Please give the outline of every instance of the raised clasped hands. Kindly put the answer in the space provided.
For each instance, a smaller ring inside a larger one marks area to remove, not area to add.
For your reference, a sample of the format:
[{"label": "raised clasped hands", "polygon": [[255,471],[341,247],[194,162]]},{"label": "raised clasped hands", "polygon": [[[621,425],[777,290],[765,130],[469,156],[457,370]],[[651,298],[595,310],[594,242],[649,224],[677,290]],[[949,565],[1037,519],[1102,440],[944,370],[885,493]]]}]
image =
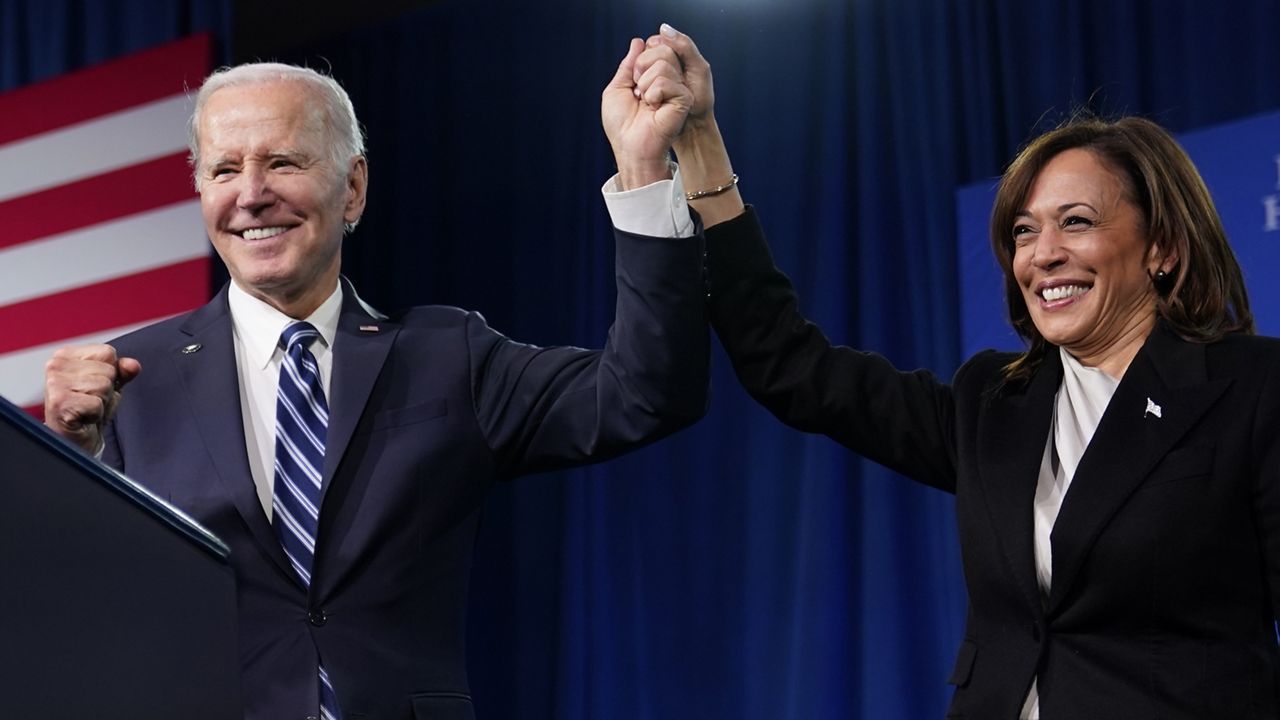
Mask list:
[{"label": "raised clasped hands", "polygon": [[667,161],[668,151],[683,129],[693,102],[693,94],[683,81],[683,70],[673,50],[664,46],[646,46],[645,42],[637,38],[631,41],[629,50],[602,95],[602,123],[615,155],[622,190],[634,189],[671,176]]},{"label": "raised clasped hands", "polygon": [[680,70],[679,81],[691,92],[691,101],[686,122],[680,134],[673,142],[678,150],[680,145],[691,140],[690,136],[704,130],[713,122],[714,88],[710,65],[689,36],[664,23],[657,34],[650,36],[645,42],[646,49],[637,59],[633,73],[637,86],[653,66],[659,63],[669,64]]},{"label": "raised clasped hands", "polygon": [[671,142],[679,163],[685,189],[696,192],[719,188],[717,192],[700,194],[691,204],[698,212],[706,228],[739,216],[746,208],[736,186],[730,186],[735,178],[733,167],[714,115],[715,96],[711,67],[691,38],[664,23],[659,32],[645,40],[646,49],[636,60],[632,73],[638,85],[658,67],[670,67],[679,69],[678,81],[691,93],[690,105],[682,131]]}]

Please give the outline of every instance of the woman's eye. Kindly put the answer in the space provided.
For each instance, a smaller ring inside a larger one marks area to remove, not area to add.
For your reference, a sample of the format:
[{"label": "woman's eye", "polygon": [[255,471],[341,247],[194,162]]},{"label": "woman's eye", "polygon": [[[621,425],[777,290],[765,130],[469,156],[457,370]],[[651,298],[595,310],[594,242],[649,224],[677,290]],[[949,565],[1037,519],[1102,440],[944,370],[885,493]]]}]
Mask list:
[{"label": "woman's eye", "polygon": [[1030,226],[1023,224],[1013,226],[1012,235],[1015,239],[1022,235],[1033,232],[1033,230]]},{"label": "woman's eye", "polygon": [[1065,218],[1062,223],[1063,227],[1077,226],[1082,227],[1089,227],[1093,225],[1093,223],[1090,219],[1079,216],[1070,216]]}]

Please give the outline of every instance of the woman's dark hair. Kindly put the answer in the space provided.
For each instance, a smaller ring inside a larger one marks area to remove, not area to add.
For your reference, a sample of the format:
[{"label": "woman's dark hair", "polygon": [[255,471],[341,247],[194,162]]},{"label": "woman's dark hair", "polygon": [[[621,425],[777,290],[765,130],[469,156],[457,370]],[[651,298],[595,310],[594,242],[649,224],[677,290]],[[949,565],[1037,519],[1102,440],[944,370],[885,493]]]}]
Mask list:
[{"label": "woman's dark hair", "polygon": [[1142,217],[1147,242],[1158,247],[1162,255],[1177,257],[1177,265],[1165,280],[1157,283],[1157,315],[1184,340],[1211,343],[1232,332],[1256,332],[1242,275],[1209,192],[1194,164],[1170,134],[1152,121],[1136,117],[1107,120],[1086,116],[1076,117],[1031,141],[1014,159],[1001,179],[991,217],[990,232],[992,247],[1004,275],[1007,305],[1012,326],[1030,344],[1027,352],[1005,368],[1006,381],[1027,380],[1048,351],[1048,344],[1034,325],[1013,271],[1014,242],[1013,229],[1017,214],[1023,210],[1036,177],[1051,160],[1064,151],[1077,148],[1092,152],[1118,175]]}]

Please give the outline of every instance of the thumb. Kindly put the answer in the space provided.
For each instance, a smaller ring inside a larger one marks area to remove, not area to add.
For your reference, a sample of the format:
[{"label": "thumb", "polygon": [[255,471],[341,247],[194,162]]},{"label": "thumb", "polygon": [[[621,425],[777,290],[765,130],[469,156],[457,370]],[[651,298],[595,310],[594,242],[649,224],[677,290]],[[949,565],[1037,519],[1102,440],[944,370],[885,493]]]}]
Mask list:
[{"label": "thumb", "polygon": [[117,390],[133,379],[141,372],[142,367],[140,362],[136,359],[129,357],[121,357],[118,362],[117,369]]},{"label": "thumb", "polygon": [[610,83],[610,88],[633,88],[635,84],[633,77],[634,64],[644,48],[644,42],[638,38],[632,38],[628,53],[622,60],[614,77]]}]

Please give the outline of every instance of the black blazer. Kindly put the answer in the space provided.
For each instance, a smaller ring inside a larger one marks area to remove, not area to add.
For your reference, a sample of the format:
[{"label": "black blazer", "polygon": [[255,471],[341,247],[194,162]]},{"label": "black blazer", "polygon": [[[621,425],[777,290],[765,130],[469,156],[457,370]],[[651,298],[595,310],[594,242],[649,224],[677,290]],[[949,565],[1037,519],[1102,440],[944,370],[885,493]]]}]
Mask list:
[{"label": "black blazer", "polygon": [[963,364],[949,387],[926,371],[900,372],[881,356],[832,345],[819,329],[800,315],[791,282],[775,268],[754,212],[707,230],[712,322],[748,391],[787,425],[822,434],[910,478],[955,494],[961,549],[970,602],[965,635],[950,681],[956,688],[947,718],[1015,720],[1036,675],[1043,719],[1248,719],[1277,718],[1276,592],[1280,589],[1280,341],[1237,335],[1209,345],[1183,341],[1162,326],[1156,329],[1128,368],[1078,468],[1053,530],[1053,585],[1047,599],[1038,590],[1033,559],[1033,498],[1062,370],[1058,352],[1051,352],[1028,384],[1003,386],[1001,369],[1015,356],[987,351]]},{"label": "black blazer", "polygon": [[347,287],[334,346],[330,417],[313,577],[309,593],[294,574],[259,502],[247,461],[230,316],[225,291],[201,309],[130,334],[116,343],[121,354],[140,358],[144,370],[125,390],[102,458],[193,516],[231,546],[238,596],[240,653],[246,720],[302,720],[318,709],[317,660],[322,656],[347,720],[470,720],[474,717],[464,660],[465,612],[473,549],[486,492],[495,482],[532,472],[605,459],[659,438],[699,418],[705,408],[709,363],[700,237],[669,240],[618,234],[618,298],[615,322],[604,350],[536,347],[511,341],[488,327],[480,315],[440,306],[416,308],[389,318],[372,316]]}]

